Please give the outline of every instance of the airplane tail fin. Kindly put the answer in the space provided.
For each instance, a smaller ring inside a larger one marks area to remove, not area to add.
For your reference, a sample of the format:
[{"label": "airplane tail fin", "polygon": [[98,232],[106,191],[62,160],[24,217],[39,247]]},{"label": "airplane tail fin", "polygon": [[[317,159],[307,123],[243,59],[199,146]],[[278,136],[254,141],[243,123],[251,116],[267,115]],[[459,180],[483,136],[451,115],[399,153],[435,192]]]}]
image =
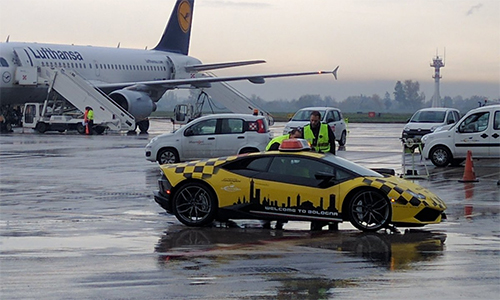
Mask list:
[{"label": "airplane tail fin", "polygon": [[186,55],[188,55],[192,20],[194,5],[194,0],[177,0],[177,1],[171,15],[164,32],[157,46],[153,50],[174,52]]}]

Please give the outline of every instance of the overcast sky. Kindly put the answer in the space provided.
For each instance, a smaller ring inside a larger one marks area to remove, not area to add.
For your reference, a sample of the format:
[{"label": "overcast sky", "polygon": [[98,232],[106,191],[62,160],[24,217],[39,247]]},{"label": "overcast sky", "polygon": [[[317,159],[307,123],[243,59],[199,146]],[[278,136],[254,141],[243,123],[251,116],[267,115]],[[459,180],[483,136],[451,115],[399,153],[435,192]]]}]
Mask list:
[{"label": "overcast sky", "polygon": [[[235,68],[216,72],[217,75],[226,75],[325,70],[330,70],[340,65],[338,82],[329,76],[319,78],[271,79],[264,85],[245,83],[232,84],[248,96],[254,94],[267,100],[297,98],[304,94],[318,94],[342,100],[349,95],[371,95],[376,93],[383,97],[386,91],[392,94],[396,81],[409,79],[420,82],[421,88],[429,100],[432,96],[434,88],[430,64],[436,53],[445,57],[446,66],[442,69],[441,96],[465,96],[480,95],[495,99],[500,98],[500,1],[495,0],[243,0],[196,0],[195,5],[191,40],[190,54],[205,63],[262,58],[268,62],[264,65]],[[8,35],[11,41],[19,41],[103,46],[116,47],[119,42],[122,48],[152,48],[158,42],[176,0],[145,0],[141,1],[123,0],[0,0],[0,37],[4,42]]]}]

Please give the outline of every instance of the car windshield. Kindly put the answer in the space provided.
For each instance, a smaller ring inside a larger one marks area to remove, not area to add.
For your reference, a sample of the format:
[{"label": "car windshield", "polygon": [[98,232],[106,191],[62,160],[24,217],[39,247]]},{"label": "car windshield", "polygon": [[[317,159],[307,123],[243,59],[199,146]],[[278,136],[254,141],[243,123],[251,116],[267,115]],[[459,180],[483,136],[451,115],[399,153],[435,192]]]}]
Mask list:
[{"label": "car windshield", "polygon": [[325,160],[341,166],[351,171],[356,173],[361,176],[368,177],[385,177],[379,173],[352,162],[338,156],[334,155],[325,155],[324,158]]},{"label": "car windshield", "polygon": [[[291,120],[292,121],[309,121],[310,119],[311,112],[315,110],[299,110],[293,117]],[[325,114],[326,110],[320,110],[318,111],[320,112],[322,119]]]},{"label": "car windshield", "polygon": [[417,111],[412,117],[410,121],[410,122],[427,123],[443,123],[446,115],[446,111]]}]

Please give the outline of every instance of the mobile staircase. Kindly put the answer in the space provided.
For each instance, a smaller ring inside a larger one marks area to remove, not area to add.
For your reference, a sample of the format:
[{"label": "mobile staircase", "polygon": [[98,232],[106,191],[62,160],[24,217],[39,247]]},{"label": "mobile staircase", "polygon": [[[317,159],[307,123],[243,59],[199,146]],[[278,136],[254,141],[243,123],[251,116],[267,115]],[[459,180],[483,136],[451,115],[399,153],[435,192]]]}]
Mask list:
[{"label": "mobile staircase", "polygon": [[91,107],[94,112],[94,125],[108,128],[113,131],[134,131],[136,126],[134,117],[98,88],[94,86],[82,77],[74,70],[60,69],[54,69],[41,67],[39,81],[39,83],[49,83],[48,96],[54,91],[64,98],[79,110],[84,113],[86,107]]}]

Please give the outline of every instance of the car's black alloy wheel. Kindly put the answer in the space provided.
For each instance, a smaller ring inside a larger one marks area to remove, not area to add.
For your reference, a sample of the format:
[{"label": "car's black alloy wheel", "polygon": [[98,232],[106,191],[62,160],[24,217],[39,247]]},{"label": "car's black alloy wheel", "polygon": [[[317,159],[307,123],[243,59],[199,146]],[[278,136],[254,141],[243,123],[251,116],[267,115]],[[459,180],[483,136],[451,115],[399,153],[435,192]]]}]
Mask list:
[{"label": "car's black alloy wheel", "polygon": [[389,201],[386,196],[375,190],[362,190],[355,195],[349,205],[348,211],[350,222],[357,228],[364,231],[376,231],[386,227],[391,219],[392,210]]},{"label": "car's black alloy wheel", "polygon": [[184,185],[176,192],[173,199],[174,209],[174,213],[179,221],[188,226],[203,226],[212,222],[215,217],[217,209],[217,200],[212,190],[204,184],[196,182],[192,182]]}]

